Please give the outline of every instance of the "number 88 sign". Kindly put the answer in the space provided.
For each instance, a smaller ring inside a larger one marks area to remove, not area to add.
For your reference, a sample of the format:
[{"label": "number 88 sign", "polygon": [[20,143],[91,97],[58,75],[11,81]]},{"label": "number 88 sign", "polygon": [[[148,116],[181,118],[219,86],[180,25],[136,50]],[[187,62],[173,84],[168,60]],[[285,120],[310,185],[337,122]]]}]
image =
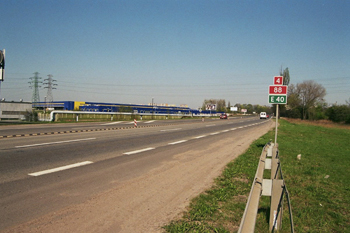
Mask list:
[{"label": "number 88 sign", "polygon": [[269,94],[272,95],[287,95],[287,87],[289,86],[283,85],[282,86],[276,85],[273,85],[269,86]]}]

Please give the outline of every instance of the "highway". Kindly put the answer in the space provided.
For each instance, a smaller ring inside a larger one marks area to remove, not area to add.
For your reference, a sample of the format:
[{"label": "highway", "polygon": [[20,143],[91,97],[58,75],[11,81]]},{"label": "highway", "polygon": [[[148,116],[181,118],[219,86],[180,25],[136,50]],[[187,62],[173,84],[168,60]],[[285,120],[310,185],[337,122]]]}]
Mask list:
[{"label": "highway", "polygon": [[227,120],[207,119],[203,122],[199,120],[147,121],[138,122],[138,128],[134,127],[132,122],[55,124],[0,126],[0,171],[0,231],[13,228],[46,215],[74,205],[83,203],[128,181],[144,176],[154,169],[158,169],[166,163],[176,162],[176,156],[190,150],[198,150],[209,145],[217,146],[222,139],[233,138],[248,134],[254,134],[254,130],[265,124],[269,124],[270,120],[259,120],[256,116],[247,118],[231,118]]}]

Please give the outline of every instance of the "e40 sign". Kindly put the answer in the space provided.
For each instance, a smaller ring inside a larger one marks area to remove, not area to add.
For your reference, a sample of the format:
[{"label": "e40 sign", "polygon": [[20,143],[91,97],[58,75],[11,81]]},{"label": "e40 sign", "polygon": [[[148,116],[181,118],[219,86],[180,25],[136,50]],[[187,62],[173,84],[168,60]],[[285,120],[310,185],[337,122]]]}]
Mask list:
[{"label": "e40 sign", "polygon": [[269,104],[286,104],[287,102],[287,96],[285,95],[269,95]]}]

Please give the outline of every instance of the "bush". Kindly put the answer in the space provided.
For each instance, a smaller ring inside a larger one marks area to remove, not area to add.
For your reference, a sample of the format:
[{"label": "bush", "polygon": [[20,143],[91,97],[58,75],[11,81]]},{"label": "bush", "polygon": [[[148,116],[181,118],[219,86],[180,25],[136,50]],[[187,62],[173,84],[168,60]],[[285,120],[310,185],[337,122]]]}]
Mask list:
[{"label": "bush", "polygon": [[345,122],[346,124],[350,124],[350,107],[346,105],[341,105],[337,106],[333,106],[327,109],[326,114],[331,121],[339,123],[341,122]]},{"label": "bush", "polygon": [[25,115],[24,113],[25,119],[25,120],[30,122],[34,122],[38,121],[38,113],[35,111],[26,111]]},{"label": "bush", "polygon": [[300,109],[298,108],[293,108],[295,109],[286,110],[285,112],[285,116],[289,118],[297,118],[301,119],[302,114],[301,113]]}]

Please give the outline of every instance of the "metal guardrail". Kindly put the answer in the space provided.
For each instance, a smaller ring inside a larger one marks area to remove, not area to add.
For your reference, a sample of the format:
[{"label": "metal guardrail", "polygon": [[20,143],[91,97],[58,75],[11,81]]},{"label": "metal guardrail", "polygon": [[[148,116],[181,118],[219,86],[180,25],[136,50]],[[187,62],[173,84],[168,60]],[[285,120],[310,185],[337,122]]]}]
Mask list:
[{"label": "metal guardrail", "polygon": [[[290,216],[291,232],[294,232],[293,218],[289,196],[289,194],[284,182],[278,151],[278,145],[270,142],[265,145],[261,154],[258,166],[245,209],[238,232],[241,233],[247,233],[254,232],[256,223],[257,214],[259,206],[259,201],[261,196],[270,196],[271,200],[269,226],[269,231],[272,232],[280,230],[282,225],[282,208],[284,193],[287,198]],[[265,179],[263,178],[265,168],[271,170],[271,179]]]}]

